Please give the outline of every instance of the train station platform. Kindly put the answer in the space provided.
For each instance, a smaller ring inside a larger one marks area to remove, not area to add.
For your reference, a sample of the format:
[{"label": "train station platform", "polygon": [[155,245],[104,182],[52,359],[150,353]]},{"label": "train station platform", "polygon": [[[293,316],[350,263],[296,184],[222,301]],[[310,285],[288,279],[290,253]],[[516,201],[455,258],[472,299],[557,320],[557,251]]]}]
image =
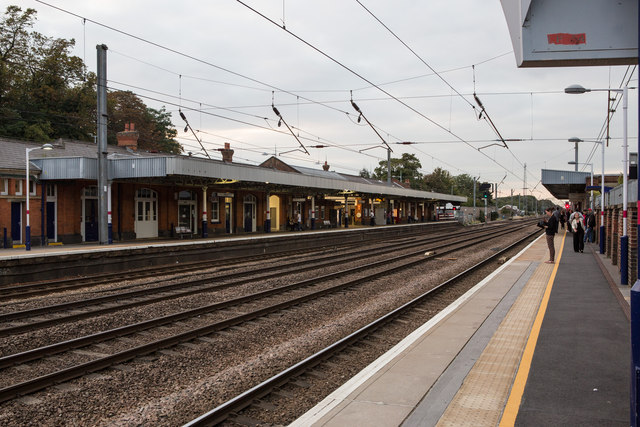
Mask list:
[{"label": "train station platform", "polygon": [[597,245],[587,244],[583,253],[573,252],[572,235],[562,231],[555,236],[556,264],[547,264],[548,249],[543,235],[452,304],[294,422],[292,426],[436,426],[488,426],[629,425],[630,347],[628,288],[615,285],[615,267],[611,268],[610,261],[597,254]]}]

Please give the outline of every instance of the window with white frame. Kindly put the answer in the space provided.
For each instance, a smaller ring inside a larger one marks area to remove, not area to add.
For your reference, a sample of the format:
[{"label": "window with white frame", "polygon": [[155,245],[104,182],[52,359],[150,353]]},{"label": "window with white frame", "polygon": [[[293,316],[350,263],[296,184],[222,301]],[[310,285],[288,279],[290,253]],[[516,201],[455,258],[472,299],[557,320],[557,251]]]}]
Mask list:
[{"label": "window with white frame", "polygon": [[9,181],[9,180],[5,178],[0,180],[0,195],[8,195]]},{"label": "window with white frame", "polygon": [[14,194],[17,196],[22,196],[23,194],[23,181],[18,179],[17,178],[14,182],[15,189]]},{"label": "window with white frame", "polygon": [[35,196],[37,195],[36,190],[36,182],[33,180],[29,180],[29,192],[30,196]]},{"label": "window with white frame", "polygon": [[55,184],[48,184],[46,187],[46,192],[47,200],[50,201],[57,199],[57,188]]},{"label": "window with white frame", "polygon": [[212,223],[216,223],[220,222],[219,209],[219,201],[218,197],[213,197],[211,201],[211,221]]}]

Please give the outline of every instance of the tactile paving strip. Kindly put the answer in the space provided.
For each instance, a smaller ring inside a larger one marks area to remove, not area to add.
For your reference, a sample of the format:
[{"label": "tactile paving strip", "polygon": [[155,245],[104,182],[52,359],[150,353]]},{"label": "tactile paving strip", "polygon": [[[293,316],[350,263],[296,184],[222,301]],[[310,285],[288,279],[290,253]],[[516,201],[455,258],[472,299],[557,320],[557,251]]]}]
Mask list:
[{"label": "tactile paving strip", "polygon": [[[540,264],[488,344],[481,356],[465,379],[464,383],[437,424],[439,426],[494,426],[498,425],[505,405],[529,335],[548,282],[553,270],[554,265],[544,263],[548,256],[545,240],[541,240],[539,251],[529,251],[527,257],[535,257]],[[556,249],[561,240],[556,236]]]}]

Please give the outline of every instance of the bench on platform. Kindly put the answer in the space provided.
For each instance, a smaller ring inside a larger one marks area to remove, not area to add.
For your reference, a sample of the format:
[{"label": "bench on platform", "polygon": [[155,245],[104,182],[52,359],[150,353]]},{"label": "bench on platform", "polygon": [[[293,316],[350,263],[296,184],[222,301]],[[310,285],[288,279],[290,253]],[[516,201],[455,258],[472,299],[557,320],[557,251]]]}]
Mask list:
[{"label": "bench on platform", "polygon": [[179,235],[181,239],[186,235],[190,237],[192,233],[191,234],[191,230],[189,227],[179,226],[177,227],[175,227],[175,231],[176,235]]}]

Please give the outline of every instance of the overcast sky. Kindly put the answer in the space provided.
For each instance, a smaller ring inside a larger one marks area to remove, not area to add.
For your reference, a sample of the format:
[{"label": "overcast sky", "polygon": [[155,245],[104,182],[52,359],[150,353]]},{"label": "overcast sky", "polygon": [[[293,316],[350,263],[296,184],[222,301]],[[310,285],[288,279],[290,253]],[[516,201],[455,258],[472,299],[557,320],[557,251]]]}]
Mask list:
[{"label": "overcast sky", "polygon": [[[257,164],[276,152],[289,164],[318,168],[326,161],[335,171],[356,174],[362,169],[372,170],[387,156],[381,140],[350,105],[350,96],[393,150],[392,157],[411,152],[421,161],[423,175],[440,166],[454,175],[465,173],[488,182],[501,182],[499,196],[522,193],[525,162],[527,173],[527,189],[540,199],[551,197],[540,183],[542,168],[573,170],[574,145],[566,140],[573,136],[591,140],[600,136],[607,110],[607,93],[564,95],[563,88],[575,83],[592,88],[619,87],[628,66],[518,69],[502,9],[498,0],[398,0],[360,0],[367,8],[421,58],[415,56],[355,0],[247,0],[247,4],[333,59],[332,60],[236,1],[52,0],[46,2],[79,16],[72,15],[33,0],[2,2],[38,10],[36,30],[44,35],[76,40],[75,54],[83,58],[91,71],[96,70],[96,44],[108,45],[108,87],[132,91],[152,107],[170,110],[185,152],[202,155],[194,136],[183,132],[184,123],[177,112],[180,107],[214,159],[221,157],[216,150],[230,141],[235,161]],[[622,106],[611,122],[611,142],[605,153],[606,173],[622,173]],[[637,151],[638,115],[636,90],[629,91],[629,151]],[[594,162],[594,174],[601,173],[600,147],[586,142],[579,145],[579,162]],[[497,137],[485,119],[478,120],[474,90],[503,138],[521,140],[507,142],[509,149],[493,144]],[[274,104],[311,154],[295,151],[299,145],[271,109],[272,97]],[[638,86],[635,71],[630,86]]]}]

